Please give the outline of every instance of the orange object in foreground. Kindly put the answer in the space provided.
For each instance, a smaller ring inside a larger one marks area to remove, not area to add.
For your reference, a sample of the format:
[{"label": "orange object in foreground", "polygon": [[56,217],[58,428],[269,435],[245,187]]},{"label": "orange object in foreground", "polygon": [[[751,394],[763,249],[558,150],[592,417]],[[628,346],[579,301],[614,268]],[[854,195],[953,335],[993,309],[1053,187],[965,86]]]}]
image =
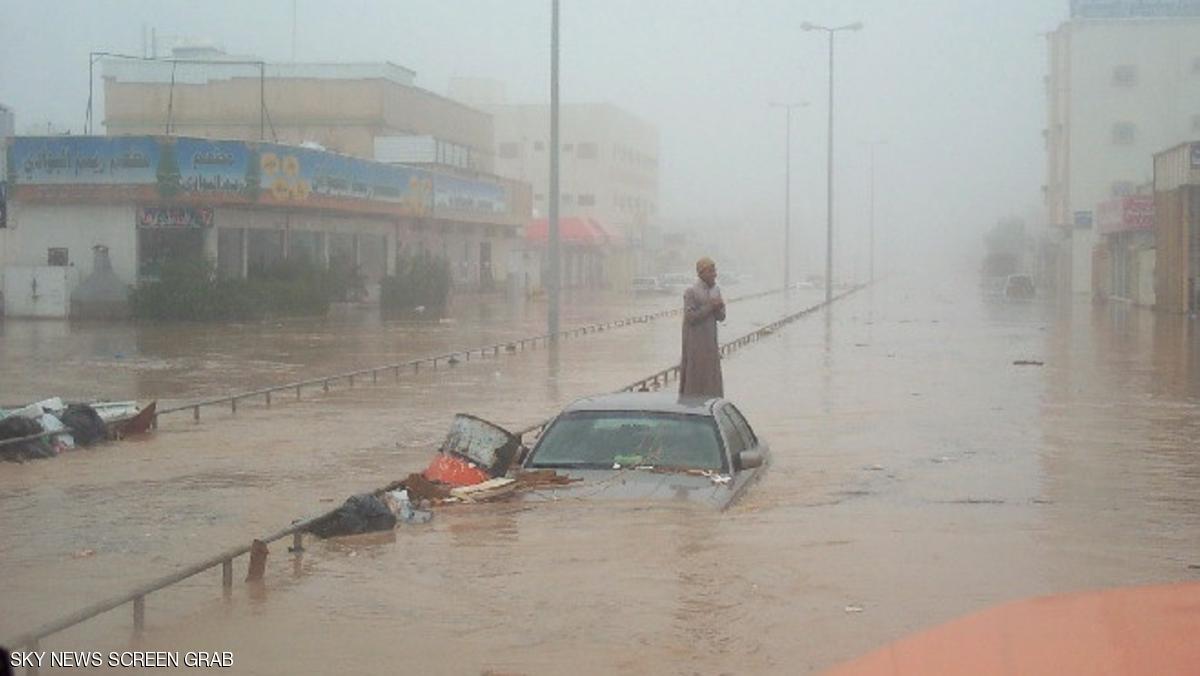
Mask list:
[{"label": "orange object in foreground", "polygon": [[1030,599],[1005,604],[951,622],[898,641],[882,649],[825,672],[825,676],[935,676],[952,675],[993,676],[1178,676],[1200,674],[1200,583],[1192,582],[1148,587],[1131,587]]},{"label": "orange object in foreground", "polygon": [[439,452],[424,473],[425,478],[436,481],[456,487],[475,485],[492,478],[485,471],[460,457]]}]

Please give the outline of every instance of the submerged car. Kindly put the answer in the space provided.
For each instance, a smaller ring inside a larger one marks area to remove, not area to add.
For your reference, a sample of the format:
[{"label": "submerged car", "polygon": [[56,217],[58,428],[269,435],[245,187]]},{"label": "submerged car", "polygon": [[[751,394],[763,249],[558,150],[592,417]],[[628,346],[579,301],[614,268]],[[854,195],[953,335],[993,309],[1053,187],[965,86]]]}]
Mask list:
[{"label": "submerged car", "polygon": [[578,496],[633,500],[680,500],[700,503],[720,510],[729,507],[765,471],[770,459],[769,448],[756,434],[733,403],[720,398],[683,398],[667,393],[622,393],[584,398],[568,406],[551,422],[522,463],[522,470],[552,470],[580,481],[537,493],[541,498],[556,499]]}]

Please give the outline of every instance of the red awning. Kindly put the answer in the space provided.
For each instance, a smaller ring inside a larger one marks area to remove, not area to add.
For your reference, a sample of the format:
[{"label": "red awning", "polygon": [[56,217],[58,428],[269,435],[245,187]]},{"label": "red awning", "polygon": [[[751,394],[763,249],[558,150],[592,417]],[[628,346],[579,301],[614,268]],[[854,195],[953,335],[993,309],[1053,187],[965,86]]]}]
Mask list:
[{"label": "red awning", "polygon": [[[610,234],[596,219],[581,217],[561,217],[559,221],[559,230],[560,242],[564,245],[582,247],[605,247],[620,246],[621,240]],[[527,224],[525,236],[527,241],[540,245],[545,245],[548,240],[549,223],[547,219],[537,219]]]}]

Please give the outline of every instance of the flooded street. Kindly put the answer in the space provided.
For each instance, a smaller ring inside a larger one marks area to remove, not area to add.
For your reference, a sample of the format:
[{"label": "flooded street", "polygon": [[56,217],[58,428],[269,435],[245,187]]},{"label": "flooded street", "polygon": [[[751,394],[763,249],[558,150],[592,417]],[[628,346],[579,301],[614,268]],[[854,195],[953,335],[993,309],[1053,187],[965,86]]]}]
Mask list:
[{"label": "flooded street", "polygon": [[[1200,578],[1200,454],[1200,350],[1190,321],[1127,307],[988,302],[969,284],[899,277],[853,295],[734,354],[724,365],[726,392],[772,449],[775,462],[761,482],[724,514],[680,506],[568,500],[534,504],[517,502],[444,508],[428,526],[401,525],[391,534],[309,542],[300,560],[289,556],[285,541],[273,544],[264,584],[243,585],[244,559],[236,563],[234,596],[223,601],[217,569],[147,598],[145,637],[131,642],[128,605],[53,637],[42,650],[233,650],[236,673],[273,674],[336,671],[347,673],[802,673],[815,672],[921,628],[1000,602],[1036,594]],[[469,412],[514,428],[539,421],[576,396],[618,388],[678,360],[679,319],[669,318],[563,343],[557,354],[541,349],[366,387],[191,421],[170,420],[151,438],[0,469],[0,636],[10,636],[339,503],[347,496],[424,467],[455,411]],[[312,360],[301,357],[311,326],[232,341],[272,340],[291,346],[280,379],[438,352],[447,337],[366,325],[346,337],[331,327]],[[247,350],[210,365],[181,343],[179,365],[143,344],[140,358],[172,362],[167,376],[131,376],[140,396],[183,397],[259,384],[272,369]],[[721,335],[725,341],[820,299],[819,291],[734,303]],[[541,331],[534,314],[485,329],[454,329],[458,348]],[[29,393],[38,379],[6,351],[3,374]],[[628,305],[615,304],[577,322],[632,314]]]},{"label": "flooded street", "polygon": [[[545,333],[546,300],[507,299],[497,295],[458,298],[446,319],[439,322],[382,320],[376,306],[336,305],[328,317],[243,323],[52,321],[11,319],[0,323],[0,380],[3,384],[3,403],[18,403],[58,395],[70,400],[156,398],[165,402],[219,396],[273,384],[284,383]],[[565,294],[561,323],[564,329],[675,307],[675,297],[658,294],[634,297],[617,293],[579,292]],[[758,290],[732,287],[731,296]]]}]

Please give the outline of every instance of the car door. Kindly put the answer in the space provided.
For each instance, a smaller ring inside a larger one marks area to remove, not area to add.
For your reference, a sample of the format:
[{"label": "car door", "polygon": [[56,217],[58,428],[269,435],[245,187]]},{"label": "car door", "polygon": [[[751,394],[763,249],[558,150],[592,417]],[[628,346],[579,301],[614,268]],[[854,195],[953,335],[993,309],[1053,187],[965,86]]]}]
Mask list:
[{"label": "car door", "polygon": [[732,404],[726,404],[727,411],[735,427],[742,437],[744,443],[747,450],[761,450],[759,442],[752,429],[739,410]]},{"label": "car door", "polygon": [[715,416],[722,435],[728,456],[728,465],[731,469],[731,474],[739,472],[741,469],[739,456],[741,452],[748,449],[746,439],[738,428],[735,418],[731,414],[732,405],[724,404],[717,410]]}]

